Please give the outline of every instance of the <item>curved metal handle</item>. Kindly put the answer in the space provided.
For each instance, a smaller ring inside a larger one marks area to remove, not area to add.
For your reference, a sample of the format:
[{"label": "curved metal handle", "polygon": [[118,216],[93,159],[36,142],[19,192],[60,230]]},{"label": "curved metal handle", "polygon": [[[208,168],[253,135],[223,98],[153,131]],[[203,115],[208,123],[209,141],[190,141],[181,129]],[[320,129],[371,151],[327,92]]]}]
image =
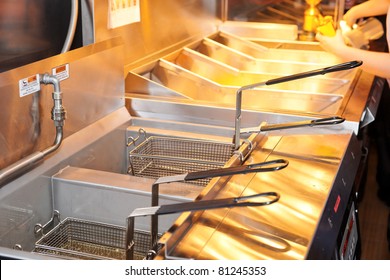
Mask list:
[{"label": "curved metal handle", "polygon": [[[222,208],[245,207],[264,206],[272,204],[276,202],[280,199],[280,195],[276,192],[265,192],[263,193],[247,196],[232,198],[219,199],[207,200],[202,200],[190,202],[179,203],[156,206],[152,207],[138,208],[133,211],[128,217],[139,217],[144,216],[163,215],[172,214],[185,212],[206,210]],[[259,201],[254,200],[262,197],[263,198],[270,198],[265,200]]]},{"label": "curved metal handle", "polygon": [[[167,205],[163,205],[159,206],[156,210],[155,215],[161,215],[193,211],[209,210],[211,209],[226,208],[264,206],[272,204],[276,202],[280,199],[280,195],[275,192],[265,192],[258,194],[234,198],[219,199],[211,200],[204,200]],[[272,199],[268,199],[263,201],[257,201],[254,199],[261,198],[268,198],[272,197]]]},{"label": "curved metal handle", "polygon": [[135,148],[136,146],[136,141],[137,141],[143,136],[146,141],[147,137],[148,139],[146,131],[142,128],[139,128],[138,132],[138,136],[135,138],[131,136],[130,135],[127,139],[127,145],[128,147],[132,145],[134,145]]},{"label": "curved metal handle", "polygon": [[[280,195],[278,193],[274,192],[266,192],[262,193],[248,196],[238,197],[233,199],[235,203],[239,204],[241,206],[263,206],[272,204],[276,202],[280,199]],[[255,198],[259,198],[260,197],[274,197],[273,199],[260,202],[256,202],[252,201],[251,200]]]},{"label": "curved metal handle", "polygon": [[258,172],[267,172],[280,170],[288,166],[289,162],[283,159],[277,159],[275,160],[253,164],[234,167],[222,168],[214,169],[203,171],[191,172],[187,174],[184,178],[185,181],[189,181],[193,180],[209,178],[224,176],[228,176],[238,174],[244,174]]},{"label": "curved metal handle", "polygon": [[273,79],[269,80],[265,82],[265,85],[271,85],[285,82],[314,76],[319,75],[323,75],[328,73],[346,70],[352,69],[356,67],[360,66],[364,63],[361,61],[351,61],[349,62],[343,63],[332,66],[327,67],[320,69],[304,72],[287,76]]},{"label": "curved metal handle", "polygon": [[244,167],[252,172],[262,172],[275,171],[280,170],[288,166],[289,162],[288,160],[282,159],[278,159],[274,160],[268,161],[265,162],[247,165],[241,166]]},{"label": "curved metal handle", "polygon": [[321,125],[330,125],[339,124],[345,121],[345,119],[341,117],[337,116],[333,116],[335,117],[331,117],[314,120],[311,121],[312,126]]},{"label": "curved metal handle", "polygon": [[[264,131],[263,132],[267,131],[278,130],[295,128],[308,126],[311,127],[323,125],[332,125],[339,124],[345,121],[345,119],[337,116],[333,116],[335,117],[322,118],[322,119],[309,120],[293,122],[269,125],[262,125],[260,126],[260,130],[254,132]],[[246,129],[248,130],[244,130],[240,133],[246,133],[251,132],[253,133],[254,131],[250,129]]]}]

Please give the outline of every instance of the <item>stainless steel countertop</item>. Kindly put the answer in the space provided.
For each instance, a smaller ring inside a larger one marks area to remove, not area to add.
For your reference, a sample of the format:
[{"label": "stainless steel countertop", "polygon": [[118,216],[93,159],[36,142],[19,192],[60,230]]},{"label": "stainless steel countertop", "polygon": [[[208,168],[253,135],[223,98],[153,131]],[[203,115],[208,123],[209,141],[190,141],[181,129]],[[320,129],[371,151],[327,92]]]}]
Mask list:
[{"label": "stainless steel countertop", "polygon": [[279,158],[288,159],[289,165],[285,169],[273,172],[242,175],[235,175],[227,181],[223,181],[209,189],[205,189],[200,196],[203,200],[248,195],[262,192],[275,191],[282,195],[278,202],[271,205],[260,207],[210,210],[188,214],[183,214],[163,237],[161,242],[165,242],[165,250],[158,258],[174,259],[178,258],[199,259],[305,259],[311,247],[328,199],[333,188],[342,162],[349,164],[352,173],[356,163],[349,162],[345,153],[350,145],[352,134],[340,134],[336,135],[305,135],[269,136],[262,146],[253,151],[246,164]]}]

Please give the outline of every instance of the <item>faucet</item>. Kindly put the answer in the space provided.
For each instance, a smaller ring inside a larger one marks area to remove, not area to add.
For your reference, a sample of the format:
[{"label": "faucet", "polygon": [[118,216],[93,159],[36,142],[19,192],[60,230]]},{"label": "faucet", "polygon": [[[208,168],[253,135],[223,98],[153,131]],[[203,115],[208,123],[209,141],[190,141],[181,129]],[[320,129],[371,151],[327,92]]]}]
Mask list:
[{"label": "faucet", "polygon": [[52,98],[54,103],[53,107],[51,111],[51,118],[54,122],[56,129],[56,134],[55,139],[53,145],[49,147],[42,151],[35,152],[30,155],[25,157],[5,168],[0,171],[0,187],[9,180],[19,175],[28,168],[42,159],[49,154],[57,150],[62,142],[63,136],[63,130],[64,122],[66,118],[66,111],[62,105],[62,93],[60,89],[60,83],[57,77],[44,73],[46,74],[40,74],[40,83],[45,85],[52,84],[54,89],[52,94]]},{"label": "faucet", "polygon": [[321,24],[322,18],[321,12],[320,12],[318,8],[317,8],[321,1],[322,0],[305,0],[306,2],[309,6],[304,12],[304,20],[303,27],[304,35],[310,37],[314,37],[315,34],[318,26]]},{"label": "faucet", "polygon": [[54,122],[56,128],[61,128],[64,126],[64,122],[66,118],[66,111],[63,106],[62,103],[62,93],[60,89],[60,83],[57,77],[50,75],[46,73],[46,74],[41,75],[40,83],[47,85],[48,84],[52,84],[54,89],[52,94],[52,98],[54,103],[51,113],[51,117]]}]

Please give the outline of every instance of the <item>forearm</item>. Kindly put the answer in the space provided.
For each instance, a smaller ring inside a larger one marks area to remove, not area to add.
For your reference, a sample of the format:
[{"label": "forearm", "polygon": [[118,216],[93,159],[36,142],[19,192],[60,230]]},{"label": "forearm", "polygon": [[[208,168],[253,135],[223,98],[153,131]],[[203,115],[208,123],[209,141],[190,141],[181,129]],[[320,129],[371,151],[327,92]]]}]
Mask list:
[{"label": "forearm", "polygon": [[363,70],[377,76],[385,78],[390,78],[390,54],[386,52],[378,52],[363,50],[347,46],[338,49],[335,54],[341,58],[346,61],[359,60],[363,61],[363,65],[361,67]]},{"label": "forearm", "polygon": [[349,12],[353,14],[354,18],[358,19],[359,18],[365,17],[376,16],[386,14],[390,4],[390,2],[386,0],[371,0],[364,2],[351,8]]}]

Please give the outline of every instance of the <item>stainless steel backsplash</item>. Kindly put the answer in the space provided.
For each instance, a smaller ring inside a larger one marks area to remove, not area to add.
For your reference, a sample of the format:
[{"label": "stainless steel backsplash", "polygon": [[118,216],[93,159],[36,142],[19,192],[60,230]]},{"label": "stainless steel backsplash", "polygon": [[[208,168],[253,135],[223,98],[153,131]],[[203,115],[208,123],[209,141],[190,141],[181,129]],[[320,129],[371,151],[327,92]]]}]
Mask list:
[{"label": "stainless steel backsplash", "polygon": [[[85,24],[83,31],[90,34],[84,34],[83,38],[94,38],[96,44],[76,49],[68,53],[56,55],[52,54],[49,58],[41,60],[0,73],[0,169],[34,152],[50,146],[54,140],[55,131],[50,115],[52,104],[51,94],[53,90],[51,86],[43,86],[40,92],[23,97],[19,97],[18,80],[40,73],[50,72],[52,68],[65,63],[70,63],[70,78],[61,83],[65,108],[69,112],[64,128],[66,137],[74,133],[116,109],[124,105],[124,76],[126,65],[132,65],[143,59],[157,54],[162,51],[179,46],[187,43],[195,38],[200,38],[216,30],[218,22],[219,1],[202,0],[167,0],[161,1],[141,0],[141,22],[127,25],[113,29],[108,29],[108,0],[81,0],[81,16]],[[21,15],[20,21],[25,23],[14,22],[15,30],[22,25],[29,26],[28,20],[34,17],[26,11],[26,15]],[[21,11],[26,10],[27,4],[32,1],[22,1],[26,6],[22,6],[19,2],[0,0],[4,7],[17,4]],[[38,20],[36,24],[41,25],[47,22],[38,6],[32,6],[36,12]],[[92,31],[87,19],[92,14],[84,7],[93,8],[94,29]],[[47,35],[37,27],[35,30],[43,33],[36,36],[43,41]],[[101,51],[111,46],[115,47],[114,50]],[[45,6],[45,0],[40,0],[38,4]],[[89,44],[87,39],[83,44]],[[101,54],[96,55],[100,49]],[[1,13],[7,12],[2,9]]]}]

